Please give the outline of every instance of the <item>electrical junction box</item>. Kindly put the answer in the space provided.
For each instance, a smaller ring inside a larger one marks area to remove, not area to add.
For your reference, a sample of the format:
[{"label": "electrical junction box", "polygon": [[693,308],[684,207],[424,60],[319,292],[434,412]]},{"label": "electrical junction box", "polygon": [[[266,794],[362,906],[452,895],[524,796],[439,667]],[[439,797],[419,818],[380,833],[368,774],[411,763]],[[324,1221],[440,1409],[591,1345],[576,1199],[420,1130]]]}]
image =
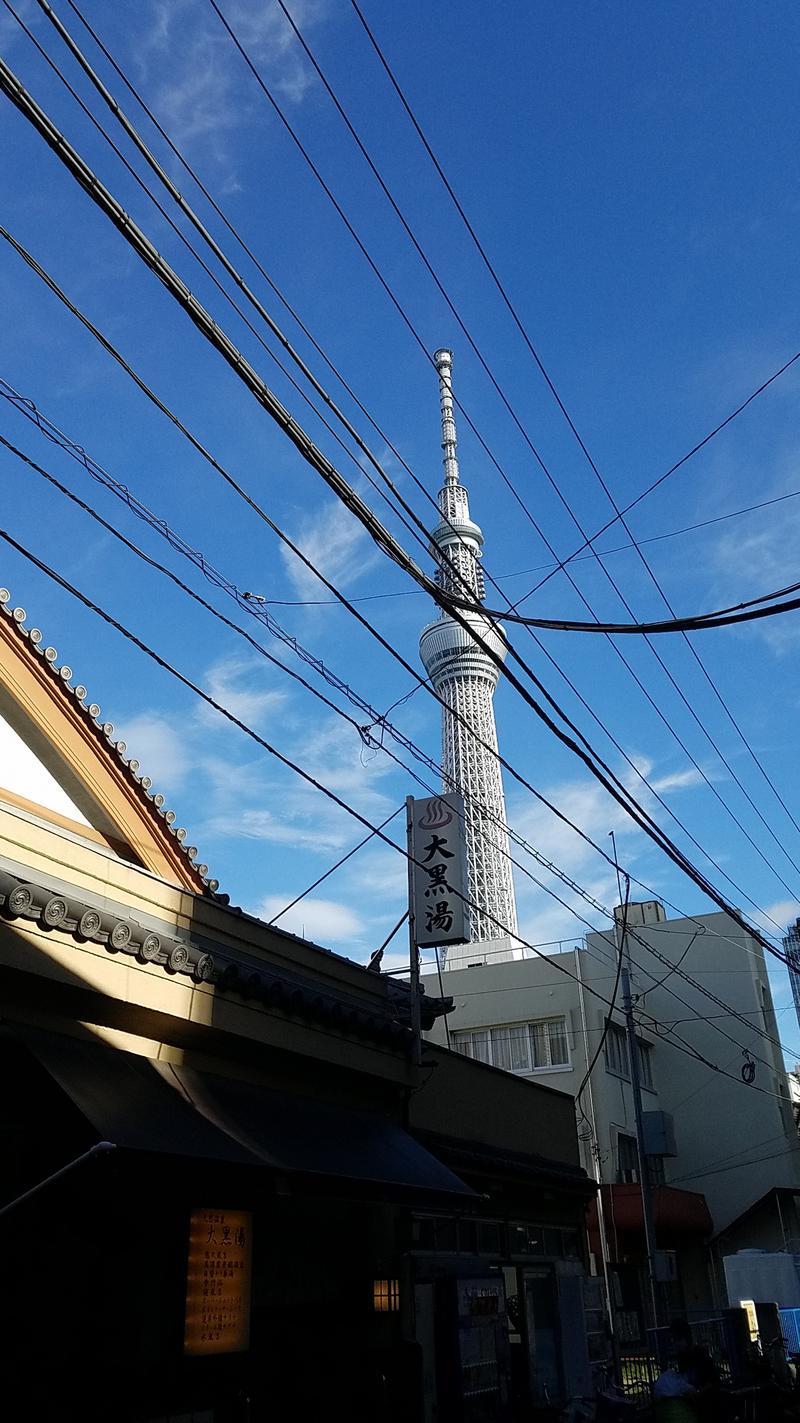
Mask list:
[{"label": "electrical junction box", "polygon": [[675,1250],[656,1250],[655,1255],[655,1277],[658,1282],[670,1283],[678,1281],[677,1257]]},{"label": "electrical junction box", "polygon": [[645,1155],[649,1156],[672,1157],[677,1155],[674,1122],[672,1114],[662,1111],[643,1112],[642,1118]]}]

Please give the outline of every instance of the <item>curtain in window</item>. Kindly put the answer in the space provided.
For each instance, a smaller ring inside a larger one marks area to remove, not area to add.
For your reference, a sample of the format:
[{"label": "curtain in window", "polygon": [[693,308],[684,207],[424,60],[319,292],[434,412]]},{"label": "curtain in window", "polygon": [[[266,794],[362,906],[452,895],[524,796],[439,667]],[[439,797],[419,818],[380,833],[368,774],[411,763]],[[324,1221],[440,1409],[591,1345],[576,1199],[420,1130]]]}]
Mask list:
[{"label": "curtain in window", "polygon": [[510,1043],[509,1037],[510,1029],[502,1027],[491,1029],[491,1059],[495,1067],[501,1068],[508,1071],[512,1070]]},{"label": "curtain in window", "polygon": [[532,1060],[534,1068],[540,1068],[549,1066],[549,1052],[548,1027],[547,1022],[536,1022],[529,1025]]},{"label": "curtain in window", "polygon": [[472,1056],[476,1059],[485,1063],[491,1063],[492,1060],[490,1051],[488,1030],[481,1030],[472,1032]]},{"label": "curtain in window", "polygon": [[548,1024],[550,1059],[552,1065],[566,1065],[569,1061],[569,1056],[565,1020],[551,1020]]},{"label": "curtain in window", "polygon": [[491,1030],[492,1061],[495,1066],[514,1072],[530,1071],[527,1025],[505,1025]]}]

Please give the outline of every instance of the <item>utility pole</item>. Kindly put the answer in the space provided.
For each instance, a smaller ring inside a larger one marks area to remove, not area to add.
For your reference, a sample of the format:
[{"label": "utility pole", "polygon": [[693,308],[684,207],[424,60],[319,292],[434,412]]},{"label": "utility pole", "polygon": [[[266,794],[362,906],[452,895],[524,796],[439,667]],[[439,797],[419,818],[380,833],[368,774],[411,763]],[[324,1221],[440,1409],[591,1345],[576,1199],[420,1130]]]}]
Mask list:
[{"label": "utility pole", "polygon": [[[643,1115],[638,1044],[633,1014],[630,974],[630,957],[628,945],[627,924],[630,883],[629,877],[625,874],[626,888],[624,900],[619,907],[621,920],[615,915],[615,936],[621,961],[620,983],[622,991],[622,1005],[625,1018],[631,1083],[633,1093],[644,1233],[654,1331],[658,1330],[660,1322],[656,1266],[656,1243],[651,1186],[644,1138]],[[615,838],[612,831],[611,835],[619,884],[620,871],[617,859]],[[659,1353],[659,1335],[655,1333],[655,1349],[657,1358]]]},{"label": "utility pole", "polygon": [[[615,1364],[618,1360],[618,1348],[613,1301],[610,1282],[608,1242],[603,1201],[601,1161],[591,1075],[589,1071],[587,1078],[587,1092],[590,1116],[590,1149],[598,1188],[597,1204],[598,1229],[607,1314]],[[584,986],[580,958],[581,949],[575,949],[574,956],[585,1057],[588,1072],[590,1060],[588,1029],[585,1005]]]}]

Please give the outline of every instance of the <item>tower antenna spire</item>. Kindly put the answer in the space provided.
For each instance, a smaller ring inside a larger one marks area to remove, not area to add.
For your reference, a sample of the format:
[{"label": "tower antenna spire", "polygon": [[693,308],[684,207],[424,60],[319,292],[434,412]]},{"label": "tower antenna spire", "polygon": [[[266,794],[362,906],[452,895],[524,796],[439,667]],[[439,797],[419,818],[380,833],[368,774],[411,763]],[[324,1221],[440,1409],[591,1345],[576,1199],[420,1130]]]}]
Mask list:
[{"label": "tower antenna spire", "polygon": [[459,469],[457,455],[457,441],[452,386],[452,351],[443,348],[436,351],[433,358],[439,377],[439,384],[444,472],[445,485],[459,485]]}]

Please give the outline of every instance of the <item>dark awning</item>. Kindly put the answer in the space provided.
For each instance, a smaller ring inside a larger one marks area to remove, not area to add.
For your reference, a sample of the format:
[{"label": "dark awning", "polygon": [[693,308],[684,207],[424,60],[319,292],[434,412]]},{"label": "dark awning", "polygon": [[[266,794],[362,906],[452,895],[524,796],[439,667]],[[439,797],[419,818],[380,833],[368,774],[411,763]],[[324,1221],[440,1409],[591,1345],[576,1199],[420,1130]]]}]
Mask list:
[{"label": "dark awning", "polygon": [[156,1061],[103,1045],[89,1038],[73,1038],[26,1028],[13,1031],[103,1139],[129,1150],[263,1168],[320,1182],[324,1179],[397,1194],[399,1199],[476,1198],[474,1192],[397,1123],[376,1113],[360,1111],[183,1066]]}]

